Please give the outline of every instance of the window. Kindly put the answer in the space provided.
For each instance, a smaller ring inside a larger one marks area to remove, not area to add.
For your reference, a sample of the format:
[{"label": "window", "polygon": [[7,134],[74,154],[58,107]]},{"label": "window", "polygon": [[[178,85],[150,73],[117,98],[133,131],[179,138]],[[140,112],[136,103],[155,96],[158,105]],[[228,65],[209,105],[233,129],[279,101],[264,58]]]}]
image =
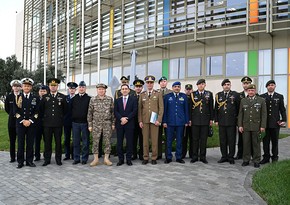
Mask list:
[{"label": "window", "polygon": [[85,74],[84,75],[84,81],[88,87],[89,85],[89,73]]},{"label": "window", "polygon": [[98,72],[92,72],[91,75],[91,80],[90,85],[96,85],[98,82]]},{"label": "window", "polygon": [[[136,76],[138,79],[142,79],[143,80],[145,78],[146,74],[146,64],[138,64],[140,65],[136,65],[136,71],[135,69]],[[133,78],[133,80],[132,83],[134,80]]]},{"label": "window", "polygon": [[271,50],[259,50],[259,75],[270,75],[271,73]]},{"label": "window", "polygon": [[227,53],[226,56],[226,76],[242,76],[246,75],[247,61],[247,53],[245,52],[236,52],[234,53]]},{"label": "window", "polygon": [[187,69],[187,77],[192,77],[201,76],[202,74],[202,58],[190,58],[189,60],[188,58]]},{"label": "window", "polygon": [[207,75],[222,75],[223,56],[208,56],[207,59],[207,66],[206,64],[207,71]]},{"label": "window", "polygon": [[170,61],[169,70],[169,78],[172,79],[184,79],[185,77],[185,59],[183,58],[179,58],[175,59],[171,59]]},{"label": "window", "polygon": [[152,75],[154,76],[156,80],[162,77],[162,62],[161,60],[159,61],[154,61],[148,62],[148,75]]},{"label": "window", "polygon": [[101,70],[100,71],[100,83],[104,83],[104,84],[108,85],[108,69],[103,69]]},{"label": "window", "polygon": [[121,75],[122,70],[121,67],[113,67],[112,77],[117,76],[115,77],[119,80],[121,78],[122,74]]},{"label": "window", "polygon": [[287,74],[288,60],[288,53],[287,48],[283,48],[281,49],[275,49],[274,64],[274,73],[277,74]]},{"label": "window", "polygon": [[276,87],[275,91],[283,95],[284,97],[284,101],[286,107],[287,104],[288,95],[287,90],[287,86],[284,85],[287,85],[287,75],[283,75],[281,76],[275,76],[274,79],[276,83]]},{"label": "window", "polygon": [[267,92],[267,90],[265,86],[267,82],[271,79],[271,76],[259,76],[258,82],[259,80],[259,84],[258,86],[259,90],[257,90],[258,95],[259,94],[262,94],[266,92]]},{"label": "window", "polygon": [[131,68],[131,66],[125,66],[123,69],[123,76],[127,76],[126,77],[130,76]]}]

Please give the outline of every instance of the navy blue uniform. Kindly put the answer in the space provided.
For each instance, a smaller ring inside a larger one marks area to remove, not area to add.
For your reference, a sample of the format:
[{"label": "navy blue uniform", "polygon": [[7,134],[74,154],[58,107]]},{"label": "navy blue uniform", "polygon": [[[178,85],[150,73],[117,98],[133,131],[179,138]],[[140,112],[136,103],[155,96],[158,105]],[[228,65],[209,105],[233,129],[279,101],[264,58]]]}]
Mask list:
[{"label": "navy blue uniform", "polygon": [[[18,139],[18,143],[17,160],[19,164],[23,164],[24,162],[25,141],[26,139],[26,163],[33,163],[33,147],[35,134],[35,130],[36,122],[38,118],[39,106],[39,99],[35,96],[33,94],[29,94],[26,98],[26,94],[20,94],[15,101],[14,106],[14,111],[16,119],[16,124]],[[27,127],[23,125],[23,120],[28,120],[32,123]]]},{"label": "navy blue uniform", "polygon": [[167,135],[167,139],[166,144],[167,142],[166,158],[170,160],[172,159],[172,143],[174,139],[174,136],[176,136],[176,152],[175,154],[176,160],[181,160],[182,156],[182,141],[184,130],[184,126],[189,123],[188,103],[186,94],[182,93],[170,93],[164,96],[164,111],[162,123],[167,125],[166,133]]},{"label": "navy blue uniform", "polygon": [[9,116],[8,119],[8,130],[10,145],[10,156],[11,162],[14,162],[16,157],[16,145],[15,147],[16,141],[16,120],[15,115],[13,110],[14,104],[15,99],[16,97],[14,93],[11,93],[7,95],[5,101],[5,110]]},{"label": "navy blue uniform", "polygon": [[66,98],[66,100],[68,107],[66,115],[64,117],[64,145],[65,155],[65,159],[70,159],[70,156],[73,160],[73,147],[71,146],[71,142],[72,124],[72,108],[71,110],[72,104],[72,99],[75,98],[70,96],[70,95],[67,95]]}]

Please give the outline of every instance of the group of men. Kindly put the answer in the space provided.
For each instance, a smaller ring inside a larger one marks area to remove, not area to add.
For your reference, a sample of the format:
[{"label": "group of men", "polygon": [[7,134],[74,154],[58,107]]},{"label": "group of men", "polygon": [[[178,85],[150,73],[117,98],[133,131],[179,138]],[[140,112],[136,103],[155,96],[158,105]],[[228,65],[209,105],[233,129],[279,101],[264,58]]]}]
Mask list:
[{"label": "group of men", "polygon": [[[66,96],[58,92],[59,79],[54,78],[48,80],[48,86],[40,86],[39,97],[32,94],[33,79],[25,78],[20,81],[16,80],[11,82],[13,92],[6,97],[5,110],[9,115],[8,128],[10,140],[10,152],[11,162],[16,161],[15,148],[16,134],[18,141],[17,159],[18,163],[17,168],[22,168],[25,160],[27,166],[34,167],[33,158],[33,152],[35,152],[35,161],[40,160],[40,141],[43,134],[44,138],[44,161],[43,166],[49,165],[51,161],[53,135],[55,140],[55,159],[57,165],[62,165],[62,152],[61,139],[63,127],[65,136],[65,156],[64,160],[73,159],[73,164],[87,164],[89,153],[90,131],[92,135],[94,160],[89,165],[94,166],[99,164],[100,149],[103,145],[99,143],[104,139],[104,164],[111,167],[112,163],[109,158],[111,151],[111,139],[112,133],[116,128],[118,161],[117,167],[125,163],[129,166],[133,165],[132,161],[139,157],[143,165],[149,164],[150,144],[152,149],[151,164],[156,165],[158,159],[162,159],[162,151],[163,139],[165,143],[165,164],[171,163],[173,159],[172,152],[172,142],[176,139],[175,161],[179,163],[185,163],[184,159],[188,149],[192,164],[199,160],[207,165],[206,151],[207,141],[214,123],[219,126],[219,133],[221,158],[218,163],[228,162],[233,165],[236,159],[243,159],[242,167],[249,165],[251,157],[255,168],[270,161],[271,157],[273,162],[278,160],[278,140],[280,126],[285,126],[286,114],[283,95],[275,92],[276,83],[273,79],[266,83],[267,92],[260,96],[256,93],[256,86],[252,84],[252,79],[246,76],[241,79],[244,90],[239,93],[231,90],[231,83],[229,79],[224,79],[221,84],[223,90],[215,95],[206,89],[206,80],[198,79],[196,91],[191,84],[187,84],[183,94],[181,83],[177,81],[172,84],[172,90],[167,88],[167,78],[163,76],[158,81],[160,88],[154,89],[155,76],[149,75],[142,80],[138,79],[133,82],[134,90],[129,88],[129,79],[124,76],[120,79],[122,84],[120,89],[115,92],[114,99],[106,94],[107,85],[101,83],[97,85],[97,95],[91,98],[86,92],[86,83],[82,81],[78,84],[74,82],[68,82],[69,94]],[[263,143],[264,155],[261,161],[260,141],[265,132]],[[235,158],[236,139],[237,130],[239,131],[238,150]],[[126,138],[126,154],[124,157],[124,138]],[[270,153],[270,142],[272,142],[272,157]],[[25,145],[26,139],[26,157],[24,157]],[[71,149],[71,131],[73,141]],[[142,91],[145,84],[147,89]],[[75,93],[78,87],[78,94]]]}]

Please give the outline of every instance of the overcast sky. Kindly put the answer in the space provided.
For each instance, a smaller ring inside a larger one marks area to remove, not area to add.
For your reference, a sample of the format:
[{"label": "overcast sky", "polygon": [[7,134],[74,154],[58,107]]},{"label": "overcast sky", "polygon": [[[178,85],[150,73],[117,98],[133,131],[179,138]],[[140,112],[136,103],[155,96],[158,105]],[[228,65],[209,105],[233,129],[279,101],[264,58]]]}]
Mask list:
[{"label": "overcast sky", "polygon": [[1,27],[0,36],[0,58],[4,59],[5,61],[6,57],[8,57],[14,54],[15,54],[15,37],[16,21],[16,17],[17,13],[16,12],[22,11],[24,8],[24,0],[0,0],[1,5],[0,8],[0,29]]}]

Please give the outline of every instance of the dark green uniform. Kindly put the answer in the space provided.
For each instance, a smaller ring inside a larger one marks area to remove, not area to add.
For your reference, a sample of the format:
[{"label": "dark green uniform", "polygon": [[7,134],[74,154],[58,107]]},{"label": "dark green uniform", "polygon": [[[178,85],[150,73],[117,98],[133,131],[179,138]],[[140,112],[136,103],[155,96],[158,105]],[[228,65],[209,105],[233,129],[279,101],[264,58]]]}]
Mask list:
[{"label": "dark green uniform", "polygon": [[261,156],[260,140],[259,137],[260,132],[260,128],[266,128],[267,118],[267,111],[266,104],[264,99],[258,96],[254,96],[252,100],[248,97],[241,100],[238,119],[238,126],[243,128],[243,162],[249,162],[251,158],[251,146],[253,150],[253,163],[259,163]]}]

